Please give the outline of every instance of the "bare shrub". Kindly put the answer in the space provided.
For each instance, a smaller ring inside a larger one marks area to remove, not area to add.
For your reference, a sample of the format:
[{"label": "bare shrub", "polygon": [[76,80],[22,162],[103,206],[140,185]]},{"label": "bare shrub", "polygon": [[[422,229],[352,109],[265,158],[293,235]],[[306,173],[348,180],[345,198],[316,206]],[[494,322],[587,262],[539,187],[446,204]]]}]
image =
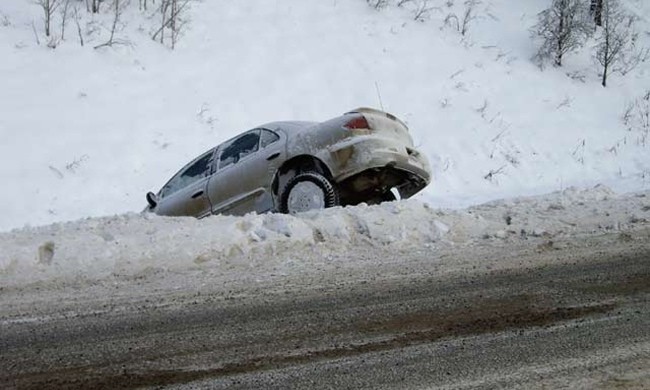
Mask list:
[{"label": "bare shrub", "polygon": [[454,28],[456,31],[460,31],[460,22],[458,18],[455,13],[450,13],[445,17],[444,21],[444,25],[447,26]]},{"label": "bare shrub", "polygon": [[506,167],[506,165],[503,165],[497,169],[490,169],[490,171],[485,175],[482,177],[486,180],[492,182],[494,181],[497,175],[503,174]]},{"label": "bare shrub", "polygon": [[[451,27],[461,34],[463,37],[466,36],[470,28],[471,22],[477,19],[476,12],[476,7],[481,3],[480,0],[466,0],[464,3],[464,8],[461,19],[456,14],[452,12],[447,15],[444,20],[444,25]],[[452,1],[448,1],[446,5],[450,8],[454,5]]]},{"label": "bare shrub", "polygon": [[390,1],[388,0],[366,0],[369,5],[375,9],[378,10],[382,9],[389,5]]},{"label": "bare shrub", "polygon": [[89,155],[85,154],[78,158],[74,158],[71,162],[66,164],[65,167],[66,170],[72,173],[76,173],[76,172],[82,165],[85,162],[89,159]]},{"label": "bare shrub", "polygon": [[570,72],[566,73],[567,76],[572,79],[578,81],[582,83],[584,83],[586,82],[586,78],[584,74],[580,71],[572,71],[574,72]]},{"label": "bare shrub", "polygon": [[628,131],[635,132],[638,136],[636,141],[638,145],[646,147],[650,139],[650,90],[647,90],[644,95],[636,99],[626,107],[622,120]]},{"label": "bare shrub", "polygon": [[482,118],[485,118],[489,103],[487,99],[485,99],[483,104],[482,106],[475,109],[474,109],[477,113],[481,115]]},{"label": "bare shrub", "polygon": [[11,26],[11,22],[8,16],[9,15],[3,14],[5,13],[0,12],[0,26],[4,27],[8,27]]},{"label": "bare shrub", "polygon": [[414,20],[417,21],[421,22],[426,21],[429,17],[430,12],[435,8],[429,6],[429,0],[420,0],[418,3],[416,8],[414,12]]}]

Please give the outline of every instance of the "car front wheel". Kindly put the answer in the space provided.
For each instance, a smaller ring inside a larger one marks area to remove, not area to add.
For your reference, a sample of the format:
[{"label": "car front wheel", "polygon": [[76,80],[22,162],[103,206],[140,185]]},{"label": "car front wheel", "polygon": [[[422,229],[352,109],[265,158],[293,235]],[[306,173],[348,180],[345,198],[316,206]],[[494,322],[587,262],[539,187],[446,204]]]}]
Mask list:
[{"label": "car front wheel", "polygon": [[321,209],[335,206],[339,204],[338,192],[335,186],[324,176],[316,172],[306,172],[297,175],[289,180],[283,190],[280,197],[280,211],[284,213],[294,214],[300,212],[316,209]]}]

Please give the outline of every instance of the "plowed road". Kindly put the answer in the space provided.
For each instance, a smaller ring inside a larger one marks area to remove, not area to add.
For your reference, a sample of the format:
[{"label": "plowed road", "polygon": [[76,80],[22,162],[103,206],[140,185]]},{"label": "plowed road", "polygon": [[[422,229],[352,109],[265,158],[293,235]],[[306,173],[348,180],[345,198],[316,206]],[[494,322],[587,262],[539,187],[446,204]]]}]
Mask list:
[{"label": "plowed road", "polygon": [[[644,227],[633,232],[581,237],[552,242],[541,239],[462,249],[397,251],[375,248],[351,256],[394,258],[376,269],[344,269],[337,273],[320,274],[315,270],[299,279],[276,278],[267,283],[225,286],[213,285],[197,276],[198,289],[186,274],[182,280],[171,275],[156,284],[135,278],[98,286],[52,285],[0,290],[4,310],[0,325],[0,387],[33,389],[56,388],[133,388],[137,387],[307,389],[380,388],[478,387],[559,388],[649,388],[650,382],[650,231]],[[408,267],[399,261],[409,256]]]}]

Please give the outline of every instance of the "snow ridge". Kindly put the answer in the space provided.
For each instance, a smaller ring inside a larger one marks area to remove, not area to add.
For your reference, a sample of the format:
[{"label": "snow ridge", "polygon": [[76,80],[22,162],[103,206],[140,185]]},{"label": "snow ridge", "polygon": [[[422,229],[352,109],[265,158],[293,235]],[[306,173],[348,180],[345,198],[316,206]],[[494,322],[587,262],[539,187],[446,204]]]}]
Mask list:
[{"label": "snow ridge", "polygon": [[586,190],[572,188],[542,196],[516,198],[492,202],[462,210],[448,210],[436,209],[415,200],[385,203],[377,206],[336,207],[319,212],[309,212],[297,215],[269,214],[262,215],[250,214],[242,217],[214,216],[203,219],[162,217],[147,213],[88,219],[34,228],[17,229],[0,235],[0,287],[20,286],[43,282],[110,280],[114,278],[146,277],[160,272],[169,273],[211,272],[220,275],[241,275],[262,269],[281,274],[287,272],[307,272],[333,256],[344,256],[347,262],[366,262],[371,267],[374,260],[364,258],[369,249],[387,247],[407,251],[426,249],[434,253],[439,246],[473,245],[486,241],[508,242],[533,238],[552,241],[553,237],[621,231],[650,223],[650,192],[619,195],[603,185]]},{"label": "snow ridge", "polygon": [[416,202],[395,202],[379,207],[362,206],[330,209],[323,212],[311,212],[296,216],[277,214],[258,215],[250,214],[243,217],[215,216],[204,219],[159,217],[153,214],[126,214],[112,217],[94,218],[36,228],[28,228],[0,234],[0,285],[10,285],[43,280],[65,278],[98,279],[118,275],[136,275],[143,272],[164,271],[176,271],[206,267],[226,267],[234,259],[241,261],[285,261],[287,256],[299,258],[312,250],[343,253],[350,248],[365,245],[410,245],[435,241],[444,234],[444,224],[436,220],[434,211],[426,205]]}]

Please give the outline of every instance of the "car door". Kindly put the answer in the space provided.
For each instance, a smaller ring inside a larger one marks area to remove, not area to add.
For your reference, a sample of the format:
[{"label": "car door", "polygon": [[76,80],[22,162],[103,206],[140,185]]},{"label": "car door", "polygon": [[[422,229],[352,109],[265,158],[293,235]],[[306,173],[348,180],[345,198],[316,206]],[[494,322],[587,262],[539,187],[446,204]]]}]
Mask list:
[{"label": "car door", "polygon": [[211,213],[211,204],[207,192],[207,186],[208,182],[215,150],[212,149],[192,161],[170,180],[161,190],[159,194],[159,201],[155,211],[157,214],[171,216],[193,216],[199,218],[203,217]]},{"label": "car door", "polygon": [[217,168],[216,174],[211,177],[208,186],[208,194],[213,206],[213,212],[226,214],[241,215],[251,212],[261,213],[271,210],[274,206],[271,188],[271,184],[274,176],[281,163],[286,159],[286,137],[282,132],[259,128],[249,131],[222,145],[215,161]]}]

